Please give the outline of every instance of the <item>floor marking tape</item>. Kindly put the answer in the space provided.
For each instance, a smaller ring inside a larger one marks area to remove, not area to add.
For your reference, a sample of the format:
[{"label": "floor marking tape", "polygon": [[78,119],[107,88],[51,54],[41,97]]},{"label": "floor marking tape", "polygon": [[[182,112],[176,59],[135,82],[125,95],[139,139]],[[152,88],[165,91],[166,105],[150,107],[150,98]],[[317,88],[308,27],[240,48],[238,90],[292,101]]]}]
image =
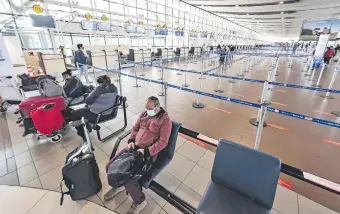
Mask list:
[{"label": "floor marking tape", "polygon": [[272,89],[275,91],[285,93],[288,92],[283,90],[278,89]]},{"label": "floor marking tape", "polygon": [[231,114],[232,113],[226,110],[221,109],[211,106],[206,106],[210,109],[211,109],[222,112],[227,114]]},{"label": "floor marking tape", "polygon": [[240,94],[232,93],[230,94],[244,98],[245,96]]},{"label": "floor marking tape", "polygon": [[277,102],[270,102],[273,104],[281,106],[287,106],[289,105]]},{"label": "floor marking tape", "polygon": [[267,123],[268,126],[278,129],[285,131],[289,131],[289,129],[288,128],[276,125],[275,124]]},{"label": "floor marking tape", "polygon": [[181,133],[179,133],[179,137],[180,136],[185,139],[203,148],[206,148],[208,144],[205,143],[199,140],[188,136]]},{"label": "floor marking tape", "polygon": [[326,112],[325,112],[314,110],[312,111],[318,113],[319,113],[329,116],[336,116],[330,113]]},{"label": "floor marking tape", "polygon": [[340,146],[340,143],[339,142],[331,141],[333,140],[322,139],[323,142],[331,144],[338,146]]},{"label": "floor marking tape", "polygon": [[290,190],[292,190],[292,184],[288,182],[281,179],[279,179],[278,184]]}]

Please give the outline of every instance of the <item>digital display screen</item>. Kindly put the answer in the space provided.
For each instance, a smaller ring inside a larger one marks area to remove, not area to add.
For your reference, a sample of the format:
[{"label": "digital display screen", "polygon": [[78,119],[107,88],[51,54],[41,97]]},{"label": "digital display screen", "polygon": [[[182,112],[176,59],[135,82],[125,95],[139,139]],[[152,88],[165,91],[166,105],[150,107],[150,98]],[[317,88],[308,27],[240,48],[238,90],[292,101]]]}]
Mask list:
[{"label": "digital display screen", "polygon": [[32,26],[35,27],[39,27],[52,28],[56,28],[55,21],[54,23],[54,18],[52,16],[48,16],[40,15],[30,14],[30,17],[32,22]]}]

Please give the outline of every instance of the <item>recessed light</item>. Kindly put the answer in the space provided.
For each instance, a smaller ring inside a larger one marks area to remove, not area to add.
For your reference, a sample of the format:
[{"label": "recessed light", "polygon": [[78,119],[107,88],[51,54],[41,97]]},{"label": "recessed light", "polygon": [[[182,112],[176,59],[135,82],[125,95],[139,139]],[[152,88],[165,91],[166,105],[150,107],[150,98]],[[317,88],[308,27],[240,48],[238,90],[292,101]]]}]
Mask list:
[{"label": "recessed light", "polygon": [[239,7],[239,5],[235,5],[235,7]]},{"label": "recessed light", "polygon": [[283,0],[282,2],[281,0],[280,4],[284,4]]},{"label": "recessed light", "polygon": [[281,18],[284,19],[284,17]]}]

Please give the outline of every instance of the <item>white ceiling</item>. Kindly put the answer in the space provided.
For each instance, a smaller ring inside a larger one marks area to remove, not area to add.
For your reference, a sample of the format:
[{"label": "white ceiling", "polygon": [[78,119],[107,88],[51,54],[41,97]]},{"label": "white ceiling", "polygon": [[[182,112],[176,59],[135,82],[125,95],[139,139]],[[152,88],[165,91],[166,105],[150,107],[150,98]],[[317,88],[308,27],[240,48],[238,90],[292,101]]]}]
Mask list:
[{"label": "white ceiling", "polygon": [[297,39],[299,36],[302,24],[304,20],[320,20],[332,18],[340,18],[340,0],[184,0],[188,3],[209,11],[252,29],[258,32],[264,32],[271,35],[286,39]]}]

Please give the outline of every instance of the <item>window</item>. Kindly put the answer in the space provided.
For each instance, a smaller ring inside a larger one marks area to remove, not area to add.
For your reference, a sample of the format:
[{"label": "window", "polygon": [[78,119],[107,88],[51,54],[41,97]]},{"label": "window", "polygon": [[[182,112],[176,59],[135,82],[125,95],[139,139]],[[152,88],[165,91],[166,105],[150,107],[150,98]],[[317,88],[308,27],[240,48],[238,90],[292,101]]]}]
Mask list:
[{"label": "window", "polygon": [[74,45],[78,44],[89,45],[89,38],[88,36],[84,36],[76,35],[77,36],[72,36],[73,41]]}]

